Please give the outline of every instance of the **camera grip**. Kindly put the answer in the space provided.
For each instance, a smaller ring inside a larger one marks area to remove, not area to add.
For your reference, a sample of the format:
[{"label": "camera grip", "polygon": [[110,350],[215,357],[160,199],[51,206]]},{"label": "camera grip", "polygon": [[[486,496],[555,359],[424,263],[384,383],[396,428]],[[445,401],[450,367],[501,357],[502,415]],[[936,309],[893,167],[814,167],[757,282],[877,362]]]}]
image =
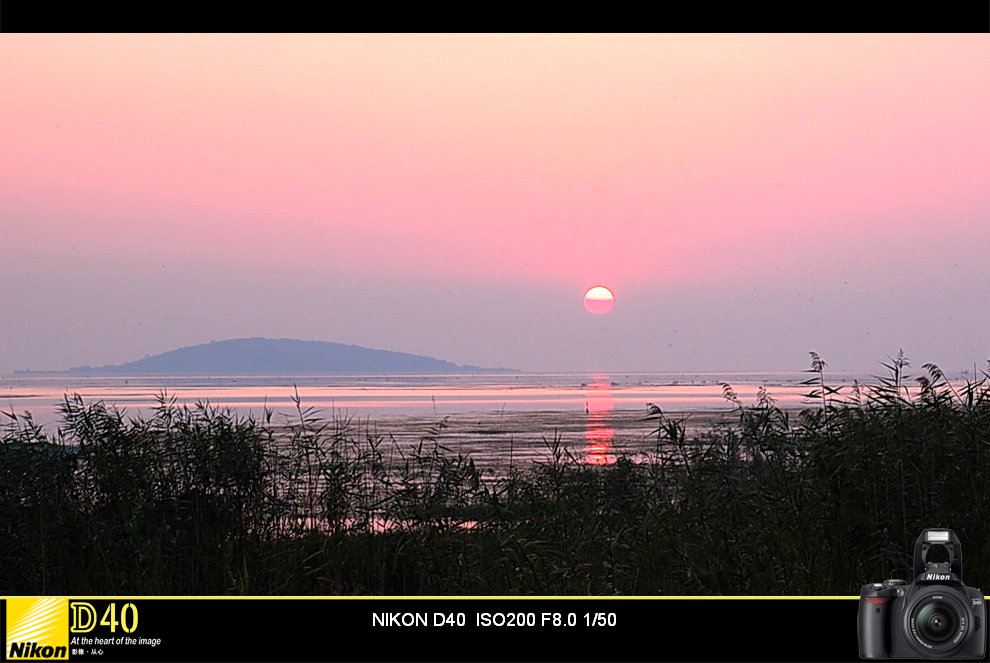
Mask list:
[{"label": "camera grip", "polygon": [[860,658],[890,658],[891,611],[894,603],[894,593],[888,588],[877,589],[874,585],[868,585],[863,587],[860,600],[858,620],[859,652]]}]

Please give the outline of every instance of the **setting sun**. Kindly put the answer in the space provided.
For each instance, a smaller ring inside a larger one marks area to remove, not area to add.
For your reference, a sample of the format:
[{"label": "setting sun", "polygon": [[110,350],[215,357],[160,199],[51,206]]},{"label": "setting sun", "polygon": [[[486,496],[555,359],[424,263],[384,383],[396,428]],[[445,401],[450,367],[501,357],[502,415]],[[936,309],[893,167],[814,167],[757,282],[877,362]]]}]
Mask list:
[{"label": "setting sun", "polygon": [[584,296],[584,304],[586,309],[590,312],[598,315],[607,313],[613,308],[615,299],[613,293],[607,288],[603,286],[594,286],[587,291]]}]

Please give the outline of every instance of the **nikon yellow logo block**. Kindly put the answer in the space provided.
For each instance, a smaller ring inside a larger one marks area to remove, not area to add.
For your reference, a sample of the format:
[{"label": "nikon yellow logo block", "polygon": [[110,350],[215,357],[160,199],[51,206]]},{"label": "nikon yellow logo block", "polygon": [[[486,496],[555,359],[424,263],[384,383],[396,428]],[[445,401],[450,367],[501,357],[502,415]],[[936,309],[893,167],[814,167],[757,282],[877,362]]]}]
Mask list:
[{"label": "nikon yellow logo block", "polygon": [[68,660],[68,603],[66,598],[49,598],[7,598],[6,626],[7,660]]}]

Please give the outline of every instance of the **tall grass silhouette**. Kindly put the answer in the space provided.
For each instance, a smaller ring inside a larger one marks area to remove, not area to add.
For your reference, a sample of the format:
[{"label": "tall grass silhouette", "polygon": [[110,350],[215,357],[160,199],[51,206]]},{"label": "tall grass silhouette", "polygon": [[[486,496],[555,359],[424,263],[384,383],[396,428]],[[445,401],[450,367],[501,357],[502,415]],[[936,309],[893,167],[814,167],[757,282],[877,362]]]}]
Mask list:
[{"label": "tall grass silhouette", "polygon": [[611,466],[592,466],[573,457],[556,431],[546,431],[547,460],[487,475],[445,442],[446,420],[439,420],[415,445],[402,444],[372,423],[306,408],[296,396],[294,413],[265,412],[260,420],[202,403],[189,407],[162,392],[151,415],[133,418],[106,404],[66,395],[55,431],[39,427],[28,414],[6,413],[0,440],[0,594],[150,595],[285,594],[455,595],[854,594],[869,579],[910,576],[913,537],[924,527],[952,527],[967,547],[967,582],[980,587],[990,579],[990,537],[984,477],[990,476],[990,378],[986,371],[963,384],[951,384],[933,363],[912,381],[909,360],[900,352],[870,384],[831,386],[823,358],[812,352],[805,410],[784,411],[765,388],[751,405],[741,401],[730,384],[722,385],[728,411],[723,421],[697,433],[653,403],[644,411],[643,434],[652,449],[645,457],[621,458]]}]

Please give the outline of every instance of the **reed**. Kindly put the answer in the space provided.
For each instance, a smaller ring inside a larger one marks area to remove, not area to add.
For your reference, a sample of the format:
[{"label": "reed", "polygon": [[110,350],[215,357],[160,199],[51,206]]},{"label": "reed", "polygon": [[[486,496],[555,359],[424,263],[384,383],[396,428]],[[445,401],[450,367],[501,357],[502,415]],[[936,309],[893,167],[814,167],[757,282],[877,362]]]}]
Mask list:
[{"label": "reed", "polygon": [[823,359],[812,352],[806,409],[798,414],[781,410],[767,389],[751,404],[742,403],[729,384],[722,387],[731,414],[722,422],[695,433],[652,403],[645,409],[643,434],[654,442],[646,459],[621,458],[611,466],[591,466],[575,458],[555,431],[547,431],[547,460],[489,475],[445,443],[446,420],[441,420],[414,445],[403,445],[375,425],[334,413],[328,417],[297,402],[293,413],[256,419],[203,403],[186,407],[164,393],[148,418],[128,417],[114,407],[66,395],[56,431],[44,430],[28,416],[7,412],[0,436],[0,595],[421,594],[461,595],[568,594],[857,594],[862,583],[879,578],[909,577],[913,540],[924,527],[952,527],[966,546],[966,581],[975,587],[990,584],[990,534],[985,527],[990,506],[982,482],[990,473],[990,376],[985,372],[961,386],[951,385],[938,367],[927,363],[911,389],[908,359],[901,352],[871,384],[830,386]]}]

